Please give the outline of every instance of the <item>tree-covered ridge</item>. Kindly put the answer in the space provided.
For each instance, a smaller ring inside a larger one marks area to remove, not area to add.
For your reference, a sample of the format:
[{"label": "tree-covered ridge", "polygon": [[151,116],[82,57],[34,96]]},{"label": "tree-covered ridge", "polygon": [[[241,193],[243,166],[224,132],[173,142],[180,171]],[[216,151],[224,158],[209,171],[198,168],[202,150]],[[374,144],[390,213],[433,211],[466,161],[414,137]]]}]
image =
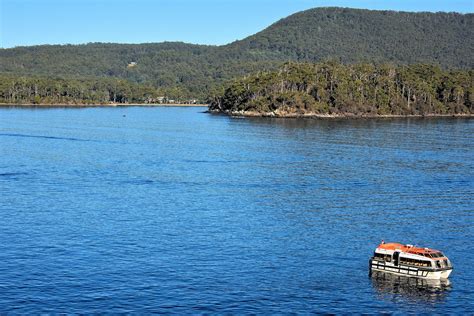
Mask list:
[{"label": "tree-covered ridge", "polygon": [[[204,99],[212,88],[230,78],[261,69],[270,69],[275,67],[275,63],[271,61],[257,61],[251,56],[218,50],[216,47],[176,43],[146,44],[111,44],[96,43],[83,45],[52,45],[29,47],[21,47],[12,49],[0,50],[0,74],[15,76],[36,76],[69,79],[100,78],[118,78],[141,84],[148,84],[160,89],[176,88],[182,91],[182,98],[197,98]],[[134,63],[133,67],[129,66]]]},{"label": "tree-covered ridge", "polygon": [[335,62],[314,63],[287,63],[277,71],[269,72],[262,72],[236,80],[227,86],[221,94],[215,96],[209,107],[210,111],[242,115],[266,115],[289,116],[330,114],[337,115],[360,115],[364,116],[393,115],[474,114],[474,70],[443,70],[438,66],[420,64],[407,66],[363,64],[347,65]]},{"label": "tree-covered ridge", "polygon": [[438,64],[445,68],[461,68],[472,69],[474,65],[474,14],[440,13],[413,13],[335,8],[319,8],[301,12],[279,21],[263,31],[247,38],[224,46],[196,45],[172,42],[153,44],[115,44],[95,43],[83,45],[48,45],[0,49],[0,74],[15,76],[39,76],[47,78],[79,79],[90,78],[118,78],[140,84],[147,84],[159,89],[176,88],[183,93],[182,98],[205,98],[213,88],[230,79],[253,72],[276,69],[282,63],[288,61],[321,61],[329,58],[339,60],[344,63],[367,62],[406,64],[424,62]]},{"label": "tree-covered ridge", "polygon": [[416,13],[389,11],[377,11],[343,8],[317,8],[297,13],[279,21],[266,29],[233,45],[252,51],[274,51],[291,60],[314,62],[334,58],[344,63],[377,62],[388,62],[400,64],[427,63],[438,64],[444,67],[473,68],[474,64],[474,14],[432,13],[424,12]]}]

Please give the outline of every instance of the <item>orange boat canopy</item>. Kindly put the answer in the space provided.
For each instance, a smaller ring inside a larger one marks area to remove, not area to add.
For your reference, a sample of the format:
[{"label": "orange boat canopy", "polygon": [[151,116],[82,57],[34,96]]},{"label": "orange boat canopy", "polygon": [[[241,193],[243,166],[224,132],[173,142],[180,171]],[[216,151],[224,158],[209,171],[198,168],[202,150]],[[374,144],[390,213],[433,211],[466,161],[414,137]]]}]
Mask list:
[{"label": "orange boat canopy", "polygon": [[437,258],[444,257],[444,255],[439,251],[434,249],[417,247],[412,245],[405,245],[398,243],[386,243],[382,242],[378,247],[378,248],[386,250],[399,250],[403,252],[419,255],[426,256],[424,257]]}]

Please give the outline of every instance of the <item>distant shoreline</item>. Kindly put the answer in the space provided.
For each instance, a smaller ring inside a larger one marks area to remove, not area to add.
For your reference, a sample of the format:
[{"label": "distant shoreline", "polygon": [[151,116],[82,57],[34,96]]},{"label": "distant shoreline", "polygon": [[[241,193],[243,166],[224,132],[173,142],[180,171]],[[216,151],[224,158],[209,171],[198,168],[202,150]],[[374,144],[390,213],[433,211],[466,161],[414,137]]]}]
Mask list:
[{"label": "distant shoreline", "polygon": [[[222,111],[208,110],[204,112],[216,115],[223,115],[231,117],[262,118],[277,118],[308,119],[335,119],[382,118],[447,118],[451,117],[460,118],[474,118],[474,113],[437,114],[426,114],[392,115],[362,114],[344,113],[334,114],[306,113],[302,114],[298,113],[276,112],[237,111]],[[36,108],[40,109],[67,108],[75,109],[86,108],[108,108],[131,107],[208,107],[208,104],[131,104],[133,103],[100,104],[22,104],[0,103],[0,108]]]},{"label": "distant shoreline", "polygon": [[184,104],[180,103],[172,104],[151,104],[129,103],[121,103],[99,104],[26,104],[0,103],[0,108],[89,108],[112,107],[207,107],[207,104]]}]

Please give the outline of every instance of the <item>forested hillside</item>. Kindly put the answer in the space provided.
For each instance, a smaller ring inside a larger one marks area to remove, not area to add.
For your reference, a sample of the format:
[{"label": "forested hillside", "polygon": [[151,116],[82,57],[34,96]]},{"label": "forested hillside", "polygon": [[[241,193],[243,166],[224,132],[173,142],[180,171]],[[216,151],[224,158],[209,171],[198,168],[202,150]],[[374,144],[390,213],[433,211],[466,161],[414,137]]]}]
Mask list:
[{"label": "forested hillside", "polygon": [[288,116],[324,115],[354,115],[358,116],[467,114],[474,114],[474,70],[443,70],[437,66],[418,64],[419,65],[401,66],[365,64],[345,65],[335,62],[315,63],[287,63],[277,71],[269,72],[262,72],[241,78],[228,85],[220,94],[215,96],[209,107],[210,111],[236,115]]},{"label": "forested hillside", "polygon": [[238,54],[231,51],[222,50],[218,47],[194,45],[181,43],[142,44],[138,45],[126,44],[109,44],[95,43],[84,45],[51,45],[17,48],[0,50],[0,80],[7,80],[15,85],[14,77],[18,77],[20,83],[26,77],[34,77],[38,80],[63,79],[98,79],[110,78],[123,79],[131,83],[145,84],[153,86],[169,96],[179,90],[180,99],[198,98],[205,99],[212,88],[231,78],[258,70],[265,69],[273,69],[279,63],[271,60],[258,60],[247,53]]},{"label": "forested hillside", "polygon": [[474,57],[472,53],[474,46],[474,14],[442,13],[415,13],[388,11],[376,11],[341,8],[322,8],[299,12],[272,25],[263,31],[230,46],[238,46],[247,51],[275,51],[289,59],[301,61],[319,61],[329,58],[337,59],[344,63],[367,62],[389,62],[401,64],[424,63],[431,63],[440,65],[444,67],[473,68],[474,64]]},{"label": "forested hillside", "polygon": [[[229,79],[257,71],[275,69],[285,61],[318,61],[332,59],[345,63],[368,62],[390,62],[395,64],[430,63],[446,68],[461,68],[472,69],[474,64],[474,14],[440,13],[413,13],[334,8],[319,8],[298,13],[281,20],[261,32],[242,40],[223,46],[210,46],[179,43],[139,44],[116,44],[94,43],[82,45],[48,45],[0,49],[0,79],[6,78],[15,86],[15,77],[34,77],[38,80],[64,79],[89,80],[100,78],[112,78],[123,79],[130,83],[145,84],[160,89],[160,93],[171,94],[179,91],[180,97],[205,99],[213,89]],[[0,91],[0,101],[5,102],[6,91]]]}]

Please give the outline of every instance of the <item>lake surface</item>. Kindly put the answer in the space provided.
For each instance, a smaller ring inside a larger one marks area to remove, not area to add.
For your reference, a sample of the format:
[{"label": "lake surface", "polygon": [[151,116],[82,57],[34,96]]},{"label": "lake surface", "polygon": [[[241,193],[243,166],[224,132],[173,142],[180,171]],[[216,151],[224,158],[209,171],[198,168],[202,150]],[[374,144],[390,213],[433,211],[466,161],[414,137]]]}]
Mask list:
[{"label": "lake surface", "polygon": [[[368,312],[468,314],[474,310],[474,217],[474,119],[373,119],[336,120],[242,119],[205,114],[203,108],[129,108],[48,109],[0,109],[0,313],[95,313],[100,312],[249,313]],[[449,256],[455,267],[449,282],[431,284],[413,279],[368,276],[368,260],[381,239],[438,248]]]}]

